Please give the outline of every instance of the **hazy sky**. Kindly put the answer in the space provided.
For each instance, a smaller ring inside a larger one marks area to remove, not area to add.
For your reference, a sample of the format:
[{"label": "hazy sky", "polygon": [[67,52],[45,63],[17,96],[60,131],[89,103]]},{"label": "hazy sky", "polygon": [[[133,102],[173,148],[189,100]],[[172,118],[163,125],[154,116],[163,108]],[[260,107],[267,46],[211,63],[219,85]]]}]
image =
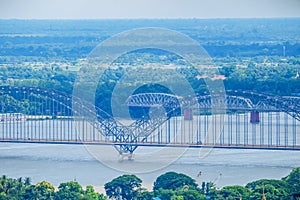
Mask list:
[{"label": "hazy sky", "polygon": [[37,19],[82,19],[115,18],[243,18],[288,17],[300,17],[300,0],[0,0],[0,18]]}]

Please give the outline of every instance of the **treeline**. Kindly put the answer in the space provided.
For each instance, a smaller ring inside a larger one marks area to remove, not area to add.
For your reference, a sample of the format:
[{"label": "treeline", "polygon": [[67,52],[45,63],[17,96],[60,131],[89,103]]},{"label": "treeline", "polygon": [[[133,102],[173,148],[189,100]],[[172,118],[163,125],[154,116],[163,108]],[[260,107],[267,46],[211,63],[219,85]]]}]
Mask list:
[{"label": "treeline", "polygon": [[73,85],[75,81],[76,77],[76,72],[71,70],[67,67],[62,67],[57,65],[53,65],[44,67],[36,66],[21,66],[15,65],[17,66],[0,66],[0,79],[1,85],[7,85],[19,87],[25,86],[28,87],[36,87],[53,89],[59,91],[69,94],[71,94],[73,90]]},{"label": "treeline", "polygon": [[106,200],[107,198],[102,194],[96,193],[93,186],[87,186],[85,190],[78,182],[74,181],[67,182],[65,183],[61,183],[57,189],[50,183],[46,181],[43,181],[36,184],[32,184],[29,178],[19,178],[17,179],[9,178],[4,175],[0,178],[0,200],[60,200]]},{"label": "treeline", "polygon": [[282,96],[285,95],[291,95],[300,94],[300,79],[299,75],[300,71],[300,65],[288,65],[288,64],[276,66],[266,66],[262,65],[260,66],[255,66],[252,64],[250,64],[246,67],[228,66],[220,69],[220,73],[226,76],[226,78],[224,81],[225,88],[229,90],[243,90],[254,91],[273,94]]},{"label": "treeline", "polygon": [[[266,66],[260,65],[256,66],[250,63],[247,67],[240,67],[228,64],[223,66],[219,69],[220,74],[224,76],[224,85],[226,90],[242,90],[253,91],[278,95],[300,95],[300,79],[299,75],[300,69],[299,63],[294,65],[286,63],[279,66]],[[116,68],[108,68],[99,79],[94,101],[96,106],[112,115],[112,96],[115,89],[118,85],[119,89],[118,98],[114,98],[115,105],[124,105],[119,111],[123,113],[127,113],[127,107],[125,107],[125,102],[129,94],[123,91],[129,91],[133,90],[135,93],[156,92],[171,93],[170,89],[162,85],[174,86],[174,88],[179,85],[173,70],[159,70],[146,68],[140,69],[136,72],[131,69],[130,74],[131,80],[128,82],[119,83],[127,72],[126,68],[120,66]],[[0,81],[2,86],[31,87],[45,88],[54,90],[71,95],[76,78],[78,68],[70,67],[62,67],[58,65],[54,65],[46,67],[20,66],[0,66]],[[46,103],[47,98],[41,96],[23,95],[16,93],[11,93],[0,96],[0,112],[4,113],[9,112],[21,112],[24,114],[45,114],[54,113],[52,103]],[[197,77],[203,75],[199,72],[190,68],[182,69],[175,71],[184,76],[196,93],[203,94],[208,94],[209,92],[204,78],[198,79]],[[144,77],[149,76],[155,82],[157,80],[160,84],[144,84]],[[139,115],[140,109],[131,108],[131,113]],[[120,91],[120,87],[125,89]],[[39,113],[35,113],[38,109]],[[90,92],[86,90],[83,92]]]},{"label": "treeline", "polygon": [[[0,179],[0,200],[20,200],[24,199],[37,200],[104,200],[113,199],[136,200],[150,200],[154,199],[171,200],[203,200],[207,199],[218,200],[256,200],[265,198],[268,200],[296,200],[300,199],[300,168],[294,168],[289,175],[279,180],[273,180],[263,179],[251,182],[243,186],[236,185],[234,186],[226,186],[220,189],[216,188],[213,182],[203,182],[199,186],[197,181],[184,174],[173,172],[168,172],[159,176],[154,182],[152,192],[142,187],[142,180],[135,175],[123,175],[116,178],[104,185],[106,195],[96,192],[93,186],[86,186],[84,189],[78,182],[73,181],[62,183],[56,189],[51,183],[44,181],[34,184],[30,183],[30,178],[18,179],[9,178],[3,175]],[[199,175],[198,179],[201,180],[201,175]]]},{"label": "treeline", "polygon": [[[223,64],[220,63],[219,73],[224,76],[224,83],[226,90],[234,90],[238,89],[269,93],[277,95],[290,95],[300,93],[300,60],[294,59],[292,63],[286,62],[282,62],[277,58],[278,65],[267,66],[254,58],[243,67],[235,63],[239,61],[232,61],[228,58],[223,60]],[[56,64],[45,66],[23,66],[17,64],[13,66],[0,66],[0,85],[23,86],[49,88],[71,94],[73,90],[73,87],[79,67],[69,66],[60,66]],[[117,83],[127,71],[121,65],[120,67],[107,69],[103,76],[99,78],[99,83],[96,96],[107,96],[101,93],[112,92]],[[202,76],[201,72],[188,68],[184,70],[181,67],[181,71],[177,71],[187,79],[196,93],[208,92],[203,78],[199,79],[198,76]],[[171,83],[176,81],[169,77],[162,77],[162,70],[148,70],[153,79]],[[143,83],[138,73],[149,73],[141,68],[135,75],[131,74],[132,80],[131,87],[139,83]],[[179,61],[168,59],[175,59],[168,57],[166,63],[174,62],[180,64]],[[144,56],[148,63],[150,57]],[[141,65],[144,63],[136,63]],[[273,62],[275,64],[276,58]]]},{"label": "treeline", "polygon": [[[294,19],[219,19],[203,20],[199,19],[151,20],[0,20],[0,63],[14,63],[14,60],[9,57],[20,57],[25,56],[27,61],[35,61],[35,58],[51,60],[59,59],[64,60],[75,60],[81,58],[85,58],[100,42],[113,35],[123,31],[146,27],[160,27],[167,28],[181,32],[187,35],[202,44],[212,57],[222,57],[226,56],[237,57],[248,57],[260,55],[271,56],[283,56],[284,54],[288,56],[299,56],[300,42],[296,39],[300,30],[299,26],[300,22],[299,17]],[[282,51],[285,47],[285,53]]]},{"label": "treeline", "polygon": [[[278,62],[278,65],[267,66],[261,63],[260,58],[252,58],[252,60],[247,62],[245,66],[241,67],[234,64],[239,60],[222,59],[226,61],[220,66],[219,71],[223,76],[224,85],[226,90],[244,90],[268,93],[276,95],[300,95],[300,66],[297,59],[292,60],[289,62]],[[56,90],[71,95],[78,71],[80,67],[68,66],[63,67],[56,64],[41,67],[37,66],[0,66],[0,85],[23,87],[36,87]],[[135,74],[131,69],[130,74],[132,82],[122,83],[123,90],[118,94],[120,98],[116,99],[118,105],[123,105],[128,95],[124,91],[132,88],[136,90],[135,93],[152,92],[171,92],[166,88],[162,87],[162,85],[178,85],[175,72],[171,70],[162,72],[163,69],[148,69],[139,68]],[[99,78],[95,98],[96,105],[103,110],[111,114],[111,100],[112,94],[116,86],[120,86],[119,82],[126,73],[126,68],[121,66],[114,68],[108,68]],[[205,94],[209,92],[205,83],[205,78],[199,78],[204,75],[190,67],[177,69],[176,72],[184,76],[196,93]],[[26,102],[30,99],[24,99],[8,94],[6,96],[2,95],[0,99],[1,105],[5,105],[5,108],[1,108],[1,112],[12,112],[11,108],[16,108],[20,111],[25,110],[33,106],[27,105],[32,102]],[[154,82],[157,80],[163,84],[152,84],[144,85],[144,79],[139,74],[150,76]],[[180,64],[181,60],[167,55],[163,64],[167,64],[173,62]],[[149,63],[153,56],[143,56]],[[120,58],[122,62],[129,61],[125,58]],[[277,59],[273,58],[270,62],[275,63]],[[44,107],[43,109],[52,109]],[[143,86],[136,88],[139,85]]]},{"label": "treeline", "polygon": [[[64,60],[73,61],[87,57],[99,42],[99,38],[85,38],[81,40],[77,37],[54,37],[55,41],[64,41],[64,44],[56,43],[53,44],[52,40],[48,41],[46,37],[44,43],[31,45],[23,44],[14,44],[9,42],[11,38],[0,38],[0,43],[2,41],[8,45],[0,47],[0,64],[13,63],[15,61],[14,57],[25,57],[18,61],[28,62],[34,62],[38,57],[38,61],[53,61],[57,60],[64,61]],[[281,44],[261,44],[257,43],[251,44],[231,44],[223,41],[221,44],[205,44],[203,46],[210,56],[215,57],[227,57],[225,56],[235,57],[268,56],[281,56],[285,55],[292,56],[299,56],[300,43],[286,43],[285,45]],[[26,37],[22,40],[26,41],[32,39]],[[35,40],[43,40],[39,38]],[[283,47],[286,49],[284,53]]]}]

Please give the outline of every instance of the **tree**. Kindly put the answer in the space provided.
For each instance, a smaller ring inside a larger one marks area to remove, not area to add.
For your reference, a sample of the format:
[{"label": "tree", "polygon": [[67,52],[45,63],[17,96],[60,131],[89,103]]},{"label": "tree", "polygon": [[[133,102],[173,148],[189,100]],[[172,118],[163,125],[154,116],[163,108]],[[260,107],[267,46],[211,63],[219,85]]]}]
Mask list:
[{"label": "tree", "polygon": [[142,180],[136,176],[134,175],[123,175],[116,178],[109,182],[104,185],[106,193],[108,197],[113,198],[120,199],[120,198],[124,199],[129,200],[136,198],[138,194],[138,191],[140,191],[141,187]]},{"label": "tree", "polygon": [[264,186],[258,186],[252,191],[250,196],[249,199],[252,200],[262,199],[262,195],[264,194],[266,198],[266,199],[271,200],[278,200],[276,199],[285,200],[290,200],[290,196],[288,193],[284,193],[281,188],[277,188],[272,185],[268,184]]},{"label": "tree", "polygon": [[50,183],[46,181],[43,181],[38,183],[35,185],[36,193],[37,191],[37,196],[39,200],[50,200],[54,199],[55,190],[54,186]]},{"label": "tree", "polygon": [[31,185],[31,178],[29,177],[25,177],[24,184],[27,185]]},{"label": "tree", "polygon": [[67,200],[82,199],[84,192],[81,185],[77,182],[73,181],[69,181],[71,182],[61,183],[58,188],[60,190],[56,193],[55,197],[55,200]]},{"label": "tree", "polygon": [[181,190],[179,190],[176,194],[176,195],[181,196],[182,196],[184,200],[186,199],[191,200],[204,200],[206,199],[204,195],[202,194],[197,190],[191,189],[192,190],[186,189],[188,190],[183,189]]},{"label": "tree", "polygon": [[184,197],[181,195],[177,196],[172,196],[170,200],[184,200]]},{"label": "tree", "polygon": [[208,195],[211,193],[211,188],[212,190],[215,186],[216,185],[212,182],[207,182],[205,188],[205,194]]},{"label": "tree", "polygon": [[154,193],[152,192],[147,191],[146,189],[142,189],[138,194],[137,196],[137,200],[140,200],[153,199],[154,195]]},{"label": "tree", "polygon": [[188,186],[189,189],[196,189],[198,186],[195,181],[195,180],[188,176],[184,174],[179,174],[175,172],[168,172],[158,177],[154,183],[154,185],[153,190],[156,191],[161,188],[162,189],[168,189],[175,190],[177,189],[185,187],[183,186]]},{"label": "tree", "polygon": [[285,176],[282,180],[284,181],[293,187],[294,190],[299,192],[300,190],[300,167],[296,168],[293,168],[292,172],[286,177]]},{"label": "tree", "polygon": [[222,198],[218,197],[221,199],[221,198],[231,200],[239,199],[241,196],[244,199],[248,199],[250,195],[250,191],[249,189],[242,186],[225,186],[227,187],[223,187],[218,193],[221,197]]},{"label": "tree", "polygon": [[83,199],[86,200],[107,200],[107,196],[106,198],[103,194],[100,194],[95,191],[93,186],[88,185],[87,187],[86,185],[86,191],[85,189]]},{"label": "tree", "polygon": [[175,191],[174,191],[170,189],[165,189],[159,188],[158,190],[154,191],[154,196],[157,197],[158,197],[163,200],[171,200],[172,197],[175,197]]},{"label": "tree", "polygon": [[22,178],[15,179],[9,178],[3,175],[0,179],[0,199],[22,199],[24,194],[25,189],[31,185],[25,185],[22,179]]},{"label": "tree", "polygon": [[261,180],[255,181],[247,184],[246,187],[246,188],[250,189],[251,193],[250,198],[252,200],[256,200],[257,198],[261,198],[264,190],[265,195],[267,199],[280,199],[284,200],[286,199],[290,199],[291,192],[292,192],[291,188],[289,184],[283,181],[279,180],[271,180],[263,179]]},{"label": "tree", "polygon": [[24,199],[29,200],[34,200],[39,199],[38,196],[38,194],[34,185],[29,185],[31,186],[26,187],[23,195],[22,196]]}]

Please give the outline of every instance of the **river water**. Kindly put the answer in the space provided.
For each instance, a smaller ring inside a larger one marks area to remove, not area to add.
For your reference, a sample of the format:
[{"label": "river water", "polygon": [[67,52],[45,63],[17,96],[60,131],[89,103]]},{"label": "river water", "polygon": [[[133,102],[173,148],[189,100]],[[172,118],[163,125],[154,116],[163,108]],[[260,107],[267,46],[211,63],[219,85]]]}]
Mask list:
[{"label": "river water", "polygon": [[[84,185],[102,186],[107,182],[120,175],[129,173],[135,174],[143,180],[143,185],[150,189],[157,176],[168,171],[175,171],[180,173],[184,173],[196,179],[198,183],[205,181],[211,181],[215,183],[218,188],[227,185],[244,185],[251,181],[262,179],[279,179],[288,175],[292,168],[300,166],[300,151],[254,150],[228,149],[211,149],[203,153],[201,149],[188,149],[140,147],[136,150],[136,156],[134,160],[130,161],[126,159],[120,161],[114,147],[108,146],[95,147],[92,151],[90,147],[82,145],[35,144],[7,143],[0,143],[0,174],[15,178],[20,177],[30,177],[34,183],[44,180],[50,181],[52,184],[57,185],[62,182],[75,180]],[[96,152],[101,152],[98,156]],[[150,151],[152,156],[148,156]]]}]

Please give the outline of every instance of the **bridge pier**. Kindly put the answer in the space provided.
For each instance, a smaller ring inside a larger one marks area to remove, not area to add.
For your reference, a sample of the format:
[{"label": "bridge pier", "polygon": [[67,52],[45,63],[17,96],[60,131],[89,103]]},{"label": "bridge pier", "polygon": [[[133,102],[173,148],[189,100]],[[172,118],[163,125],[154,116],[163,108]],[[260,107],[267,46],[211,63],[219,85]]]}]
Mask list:
[{"label": "bridge pier", "polygon": [[133,145],[125,144],[116,144],[118,145],[114,145],[115,149],[118,151],[119,155],[119,159],[120,161],[124,160],[124,158],[128,157],[128,160],[134,160],[134,156],[133,152],[136,150],[137,146]]},{"label": "bridge pier", "polygon": [[260,116],[258,111],[252,111],[250,115],[250,123],[259,123],[260,121]]},{"label": "bridge pier", "polygon": [[134,156],[133,152],[131,153],[120,153],[119,156],[119,161],[123,161],[126,157],[129,161],[133,161],[134,160]]},{"label": "bridge pier", "polygon": [[184,120],[193,120],[193,110],[189,108],[185,109],[184,110]]}]

